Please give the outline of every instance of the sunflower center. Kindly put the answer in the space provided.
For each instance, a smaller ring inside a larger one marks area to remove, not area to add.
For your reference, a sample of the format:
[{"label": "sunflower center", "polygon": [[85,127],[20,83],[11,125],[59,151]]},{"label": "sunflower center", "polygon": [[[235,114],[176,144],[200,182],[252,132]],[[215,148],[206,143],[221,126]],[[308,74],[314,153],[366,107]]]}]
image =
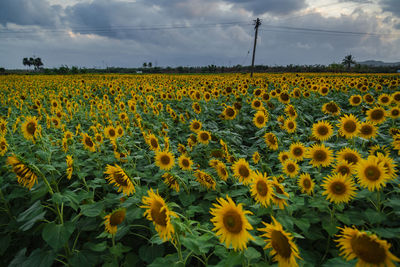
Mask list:
[{"label": "sunflower center", "polygon": [[354,97],[353,99],[353,103],[358,104],[356,103],[360,103],[361,99],[358,97]]},{"label": "sunflower center", "polygon": [[27,132],[31,135],[34,135],[36,130],[36,124],[33,122],[29,122],[26,127]]},{"label": "sunflower center", "polygon": [[274,230],[271,234],[271,244],[274,250],[282,257],[286,259],[288,259],[291,255],[292,251],[289,242],[288,238],[280,231]]},{"label": "sunflower center", "polygon": [[385,96],[381,98],[381,102],[384,103],[388,103],[389,102],[389,98]]},{"label": "sunflower center", "polygon": [[323,162],[327,159],[327,155],[325,151],[321,150],[317,150],[314,154],[314,160],[318,162]]},{"label": "sunflower center", "polygon": [[242,165],[240,166],[238,171],[241,176],[245,178],[246,178],[250,175],[250,171],[249,170],[246,166]]},{"label": "sunflower center", "polygon": [[264,116],[260,115],[261,116],[257,116],[256,120],[258,124],[263,124],[265,120],[264,121]]},{"label": "sunflower center", "polygon": [[365,168],[364,173],[367,179],[371,181],[376,181],[380,179],[381,173],[379,169],[375,166],[367,166],[369,167]]},{"label": "sunflower center", "polygon": [[94,145],[91,139],[87,137],[86,139],[85,137],[85,144],[89,147],[93,147]]},{"label": "sunflower center", "polygon": [[185,167],[189,167],[190,165],[190,164],[189,160],[185,158],[185,159],[182,160],[182,165]]},{"label": "sunflower center", "polygon": [[293,154],[298,157],[301,156],[302,156],[303,152],[303,150],[299,147],[297,147],[293,149]]},{"label": "sunflower center", "polygon": [[327,103],[326,110],[332,113],[336,113],[338,110],[338,108],[335,103],[329,103],[328,105]]},{"label": "sunflower center", "polygon": [[400,113],[400,111],[398,109],[394,109],[391,111],[391,115],[394,116],[398,116]]},{"label": "sunflower center", "polygon": [[166,210],[161,208],[163,208],[162,202],[161,204],[159,201],[154,201],[151,208],[151,216],[152,218],[158,225],[165,226],[167,225],[167,219]]},{"label": "sunflower center", "polygon": [[254,107],[255,107],[257,108],[261,106],[261,102],[259,101],[254,101],[254,104],[253,102]]},{"label": "sunflower center", "polygon": [[227,231],[231,233],[236,234],[240,233],[242,230],[243,224],[242,219],[240,215],[237,211],[233,210],[229,210],[231,211],[226,212],[223,217],[223,223]]},{"label": "sunflower center", "polygon": [[356,131],[357,127],[356,123],[354,121],[350,120],[349,120],[347,121],[343,124],[343,126],[344,130],[349,133],[352,133]]},{"label": "sunflower center", "polygon": [[317,128],[317,130],[318,134],[322,136],[323,136],[327,135],[329,131],[327,127],[324,125],[320,126]]},{"label": "sunflower center", "polygon": [[160,160],[163,165],[167,165],[169,164],[171,160],[169,156],[167,155],[162,155],[160,159]]},{"label": "sunflower center", "polygon": [[235,115],[235,111],[231,108],[227,108],[226,111],[226,115],[229,117],[233,117]]},{"label": "sunflower center", "polygon": [[196,130],[200,129],[200,124],[198,122],[194,122],[196,123],[193,123],[192,127],[194,127],[192,128]]},{"label": "sunflower center", "polygon": [[372,127],[369,125],[363,125],[365,126],[361,127],[360,132],[364,135],[368,135],[372,134]]},{"label": "sunflower center", "polygon": [[338,168],[338,172],[343,175],[344,175],[344,176],[349,174],[350,172],[350,170],[348,166],[341,166]]},{"label": "sunflower center", "polygon": [[294,123],[293,122],[289,122],[287,126],[288,126],[289,129],[293,129],[294,127]]},{"label": "sunflower center", "polygon": [[386,254],[384,248],[380,246],[380,244],[366,235],[362,235],[362,236],[352,238],[351,241],[351,245],[352,249],[357,256],[359,258],[369,264],[375,264],[380,265],[384,263],[386,258]]},{"label": "sunflower center", "polygon": [[158,143],[156,139],[152,138],[150,141],[151,146],[154,148],[158,148]]},{"label": "sunflower center", "polygon": [[114,137],[116,134],[115,130],[114,129],[110,129],[109,131],[109,135],[110,137]]},{"label": "sunflower center", "polygon": [[342,183],[344,182],[337,181],[335,182],[333,182],[330,187],[331,191],[336,195],[341,195],[345,193],[346,191],[346,186]]},{"label": "sunflower center", "polygon": [[311,188],[311,181],[308,179],[304,179],[303,182],[303,186],[306,190],[307,189]]},{"label": "sunflower center", "polygon": [[294,164],[288,164],[287,166],[287,170],[289,173],[293,173],[296,169]]},{"label": "sunflower center", "polygon": [[381,120],[384,116],[384,112],[380,109],[376,109],[378,110],[373,110],[371,113],[371,119],[374,120]]},{"label": "sunflower center", "polygon": [[288,101],[289,99],[289,95],[286,93],[282,93],[280,96],[280,98],[284,101]]},{"label": "sunflower center", "polygon": [[258,194],[262,196],[263,197],[267,195],[268,191],[268,187],[265,181],[260,180],[260,181],[257,182],[256,187]]},{"label": "sunflower center", "polygon": [[114,179],[116,182],[117,183],[122,186],[128,186],[128,185],[125,175],[119,172],[114,174]]},{"label": "sunflower center", "polygon": [[123,221],[125,217],[125,211],[124,211],[120,210],[122,211],[117,211],[113,213],[110,217],[110,224],[111,226],[115,226],[121,224]]},{"label": "sunflower center", "polygon": [[210,138],[209,137],[208,133],[203,132],[203,133],[200,134],[200,139],[204,141],[206,141]]},{"label": "sunflower center", "polygon": [[355,164],[357,164],[358,160],[358,157],[354,154],[350,153],[346,153],[344,156],[344,159],[349,162]]}]

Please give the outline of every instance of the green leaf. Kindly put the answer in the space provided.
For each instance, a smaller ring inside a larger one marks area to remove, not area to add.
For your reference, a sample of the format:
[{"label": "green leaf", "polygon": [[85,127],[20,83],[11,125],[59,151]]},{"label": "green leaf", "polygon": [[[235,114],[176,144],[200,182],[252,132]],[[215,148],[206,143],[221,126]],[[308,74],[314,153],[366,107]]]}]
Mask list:
[{"label": "green leaf", "polygon": [[103,203],[101,202],[95,202],[97,203],[82,205],[80,206],[82,214],[88,217],[95,217],[99,215],[103,211],[104,207]]},{"label": "green leaf", "polygon": [[369,230],[374,233],[380,237],[385,238],[398,238],[400,235],[400,228],[374,228]]},{"label": "green leaf", "polygon": [[164,252],[164,246],[160,245],[146,246],[144,245],[140,247],[139,252],[139,256],[143,261],[147,263],[151,263],[155,258],[163,256]]},{"label": "green leaf", "polygon": [[1,237],[0,238],[0,255],[3,255],[4,253],[8,248],[11,240],[11,236],[10,235],[6,235]]},{"label": "green leaf", "polygon": [[86,243],[84,246],[84,247],[96,252],[101,252],[105,250],[106,250],[107,246],[107,242],[105,241],[104,241],[100,243]]},{"label": "green leaf", "polygon": [[338,232],[339,229],[337,227],[339,226],[337,221],[335,220],[331,221],[329,217],[328,219],[326,219],[322,220],[322,228],[331,236]]},{"label": "green leaf", "polygon": [[372,224],[380,223],[386,220],[387,220],[387,216],[385,214],[377,212],[376,210],[368,209],[364,212],[366,220]]},{"label": "green leaf", "polygon": [[54,251],[50,250],[46,251],[42,251],[41,249],[35,249],[30,255],[24,262],[21,267],[28,267],[35,266],[48,267],[52,266],[53,263],[56,257],[56,255]]},{"label": "green leaf", "polygon": [[254,259],[256,259],[260,257],[261,257],[261,253],[254,248],[252,247],[248,247],[247,250],[245,250],[244,254],[246,258],[250,261]]},{"label": "green leaf", "polygon": [[11,262],[10,261],[9,267],[20,267],[25,261],[27,257],[25,255],[27,248],[23,248],[17,253]]},{"label": "green leaf", "polygon": [[124,245],[120,243],[117,243],[114,247],[110,247],[109,249],[111,254],[112,254],[119,258],[125,253],[133,249],[132,248]]},{"label": "green leaf", "polygon": [[40,202],[40,199],[33,204],[25,211],[20,214],[17,218],[17,222],[23,222],[23,224],[19,227],[22,231],[26,231],[32,228],[35,223],[43,219],[46,213],[46,212]]},{"label": "green leaf", "polygon": [[56,251],[62,247],[69,239],[75,228],[74,224],[72,222],[68,222],[64,224],[63,225],[52,222],[53,223],[49,223],[43,228],[42,233],[42,237],[46,242],[48,244]]},{"label": "green leaf", "polygon": [[69,261],[70,266],[72,267],[91,266],[96,266],[99,260],[99,256],[87,250],[80,250],[82,251],[76,252],[74,254]]},{"label": "green leaf", "polygon": [[297,219],[293,218],[293,221],[296,226],[303,232],[307,232],[310,226],[310,222],[306,219],[302,218],[301,219]]}]

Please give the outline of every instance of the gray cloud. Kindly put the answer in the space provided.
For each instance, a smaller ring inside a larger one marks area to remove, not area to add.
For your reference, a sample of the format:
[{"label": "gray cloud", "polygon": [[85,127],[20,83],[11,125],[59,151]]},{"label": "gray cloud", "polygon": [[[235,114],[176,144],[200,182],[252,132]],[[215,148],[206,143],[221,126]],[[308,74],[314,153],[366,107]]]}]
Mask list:
[{"label": "gray cloud", "polygon": [[400,1],[398,0],[382,0],[379,2],[383,11],[387,11],[392,13],[394,15],[398,17],[400,17]]},{"label": "gray cloud", "polygon": [[59,17],[60,7],[58,6],[51,6],[47,0],[0,0],[0,24],[6,25],[8,23],[12,23],[20,25],[28,25],[49,26],[53,26],[57,21],[58,15]]},{"label": "gray cloud", "polygon": [[255,0],[227,0],[227,2],[233,3],[239,7],[243,8],[249,11],[256,15],[260,15],[266,13],[283,15],[281,14],[288,14],[305,8],[308,6],[304,0],[267,0],[263,1]]}]

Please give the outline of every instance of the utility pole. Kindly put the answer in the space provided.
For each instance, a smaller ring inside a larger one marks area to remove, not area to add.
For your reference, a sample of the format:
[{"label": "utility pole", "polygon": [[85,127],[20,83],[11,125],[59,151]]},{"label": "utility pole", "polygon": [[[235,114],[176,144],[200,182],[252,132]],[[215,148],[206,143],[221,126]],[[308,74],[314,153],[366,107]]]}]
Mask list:
[{"label": "utility pole", "polygon": [[258,31],[258,27],[261,25],[261,21],[258,17],[255,21],[254,19],[255,30],[255,34],[254,43],[252,59],[251,72],[251,76],[249,77],[253,77],[254,66],[255,56],[256,47]]}]

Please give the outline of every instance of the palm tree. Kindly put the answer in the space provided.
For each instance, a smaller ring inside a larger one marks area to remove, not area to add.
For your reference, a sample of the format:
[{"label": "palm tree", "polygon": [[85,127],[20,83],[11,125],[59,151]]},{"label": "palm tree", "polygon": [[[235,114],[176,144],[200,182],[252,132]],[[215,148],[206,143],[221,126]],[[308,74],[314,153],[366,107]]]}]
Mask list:
[{"label": "palm tree", "polygon": [[342,64],[348,67],[346,68],[349,69],[350,69],[351,65],[351,64],[355,64],[356,63],[353,56],[351,54],[346,56],[345,57],[342,61]]}]

